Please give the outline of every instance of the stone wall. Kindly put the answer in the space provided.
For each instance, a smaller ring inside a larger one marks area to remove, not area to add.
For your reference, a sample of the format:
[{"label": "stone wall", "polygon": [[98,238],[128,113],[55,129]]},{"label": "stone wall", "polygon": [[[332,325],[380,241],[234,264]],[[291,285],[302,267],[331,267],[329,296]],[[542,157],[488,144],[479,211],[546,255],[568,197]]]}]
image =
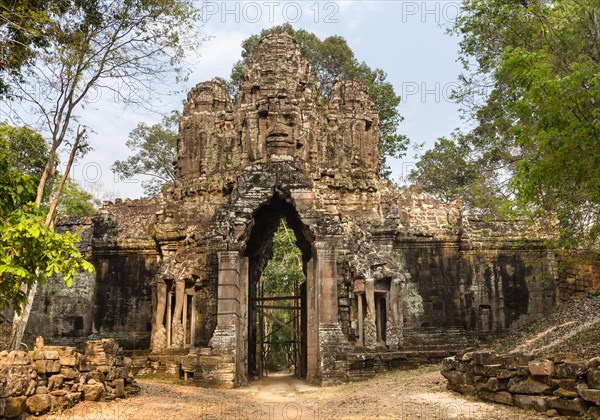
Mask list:
[{"label": "stone wall", "polygon": [[565,301],[584,293],[592,293],[600,291],[600,253],[589,251],[580,251],[578,252],[562,252],[558,254],[558,267],[559,273],[558,296],[561,301]]},{"label": "stone wall", "polygon": [[600,357],[587,360],[573,360],[567,355],[557,355],[551,359],[539,359],[519,353],[500,355],[490,351],[477,352],[462,352],[452,357],[444,359],[442,366],[442,374],[448,381],[448,389],[465,394],[475,395],[484,400],[536,411],[550,415],[585,416],[594,419],[600,419]]},{"label": "stone wall", "polygon": [[73,347],[51,346],[44,345],[43,339],[39,336],[33,351],[4,351],[0,353],[0,418],[20,418],[23,413],[38,415],[49,411],[58,412],[71,407],[83,400],[99,401],[104,399],[125,398],[128,394],[137,392],[137,387],[130,372],[131,360],[123,356],[123,351],[114,340],[108,339],[87,342],[84,354],[78,353]]}]

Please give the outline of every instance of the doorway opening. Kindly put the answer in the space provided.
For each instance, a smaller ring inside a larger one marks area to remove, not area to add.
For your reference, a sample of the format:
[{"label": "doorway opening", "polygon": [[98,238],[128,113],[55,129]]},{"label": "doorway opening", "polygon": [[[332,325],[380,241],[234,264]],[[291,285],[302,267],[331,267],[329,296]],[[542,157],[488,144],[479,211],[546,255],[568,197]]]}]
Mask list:
[{"label": "doorway opening", "polygon": [[306,229],[294,208],[277,196],[255,213],[255,223],[246,247],[248,262],[248,378],[259,379],[270,374],[286,372],[299,378],[306,378],[307,355],[306,272],[308,262],[311,258],[311,248]]}]

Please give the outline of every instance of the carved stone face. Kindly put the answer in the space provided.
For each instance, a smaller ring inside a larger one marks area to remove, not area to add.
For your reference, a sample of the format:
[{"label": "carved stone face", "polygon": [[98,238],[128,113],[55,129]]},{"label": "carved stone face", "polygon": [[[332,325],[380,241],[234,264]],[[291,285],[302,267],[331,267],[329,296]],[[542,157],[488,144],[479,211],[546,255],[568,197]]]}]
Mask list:
[{"label": "carved stone face", "polygon": [[292,108],[274,112],[272,111],[264,111],[259,113],[259,120],[260,134],[264,139],[266,146],[268,155],[295,156],[296,149],[300,136],[300,116],[297,110]]}]

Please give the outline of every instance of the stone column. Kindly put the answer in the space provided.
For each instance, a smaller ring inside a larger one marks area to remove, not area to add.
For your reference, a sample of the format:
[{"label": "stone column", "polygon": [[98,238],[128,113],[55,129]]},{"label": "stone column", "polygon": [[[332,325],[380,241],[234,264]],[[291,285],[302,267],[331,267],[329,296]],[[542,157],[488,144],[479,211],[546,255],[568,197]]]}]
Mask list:
[{"label": "stone column", "polygon": [[316,274],[318,286],[319,312],[319,324],[338,324],[338,307],[337,284],[337,268],[335,251],[325,243],[315,243],[316,257],[317,265],[316,270]]},{"label": "stone column", "polygon": [[316,283],[314,257],[307,262],[306,270],[307,274],[306,309],[307,313],[306,315],[307,343],[306,342],[307,354],[307,382],[312,383],[318,382],[318,322],[317,293],[317,287]]},{"label": "stone column", "polygon": [[209,344],[214,348],[222,348],[235,349],[237,342],[236,332],[239,312],[239,251],[218,251],[218,258],[219,267],[218,274],[217,301],[217,326]]},{"label": "stone column", "polygon": [[318,328],[319,337],[318,342],[318,353],[319,363],[318,382],[325,385],[339,383],[345,380],[346,371],[345,362],[338,359],[338,355],[347,351],[347,340],[341,329],[338,317],[337,265],[335,248],[326,242],[315,242],[314,247],[316,258],[316,266],[315,270],[317,286]]},{"label": "stone column", "polygon": [[402,293],[403,283],[400,278],[393,278],[390,285],[388,312],[388,319],[386,335],[386,344],[389,350],[395,351],[402,345],[403,337],[403,310]]},{"label": "stone column", "polygon": [[155,323],[151,341],[151,348],[152,352],[157,353],[163,351],[167,346],[167,332],[164,321],[167,302],[167,285],[163,279],[158,279],[156,283],[157,291],[157,304],[155,316]]},{"label": "stone column", "polygon": [[185,296],[185,280],[181,278],[175,279],[175,306],[172,320],[171,335],[171,347],[181,349],[184,345],[185,331],[182,322],[183,309]]},{"label": "stone column", "polygon": [[364,343],[367,348],[375,348],[377,341],[376,318],[376,313],[374,291],[374,280],[372,277],[365,279],[365,291],[367,307],[366,317],[364,323]]},{"label": "stone column", "polygon": [[363,294],[362,293],[358,294],[357,293],[358,309],[358,344],[360,347],[364,346],[364,323],[363,300]]}]

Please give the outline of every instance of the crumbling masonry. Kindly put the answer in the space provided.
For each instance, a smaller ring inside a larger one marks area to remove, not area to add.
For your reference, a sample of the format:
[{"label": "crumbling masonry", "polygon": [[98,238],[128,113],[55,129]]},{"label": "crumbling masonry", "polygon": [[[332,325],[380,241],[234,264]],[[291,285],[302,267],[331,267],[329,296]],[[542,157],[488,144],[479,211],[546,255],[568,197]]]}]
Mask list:
[{"label": "crumbling masonry", "polygon": [[353,81],[335,81],[326,103],[318,97],[310,65],[287,34],[264,38],[248,62],[234,106],[219,80],[201,83],[190,91],[181,122],[176,163],[177,178],[157,199],[119,201],[104,206],[95,218],[64,223],[66,228],[80,231],[91,251],[97,272],[94,278],[80,279],[78,289],[69,291],[50,285],[40,293],[32,319],[33,333],[43,333],[48,341],[72,342],[91,334],[113,337],[130,349],[151,348],[153,360],[180,360],[179,368],[201,383],[229,386],[243,385],[255,371],[255,311],[253,305],[258,280],[269,259],[273,235],[282,217],[294,231],[302,254],[305,279],[301,300],[302,316],[299,371],[309,382],[330,383],[353,379],[423,358],[445,356],[471,340],[497,334],[528,317],[541,316],[554,305],[554,292],[541,281],[552,277],[551,262],[539,241],[523,241],[516,225],[465,216],[458,201],[448,205],[400,192],[379,176],[379,120],[364,85]]}]

